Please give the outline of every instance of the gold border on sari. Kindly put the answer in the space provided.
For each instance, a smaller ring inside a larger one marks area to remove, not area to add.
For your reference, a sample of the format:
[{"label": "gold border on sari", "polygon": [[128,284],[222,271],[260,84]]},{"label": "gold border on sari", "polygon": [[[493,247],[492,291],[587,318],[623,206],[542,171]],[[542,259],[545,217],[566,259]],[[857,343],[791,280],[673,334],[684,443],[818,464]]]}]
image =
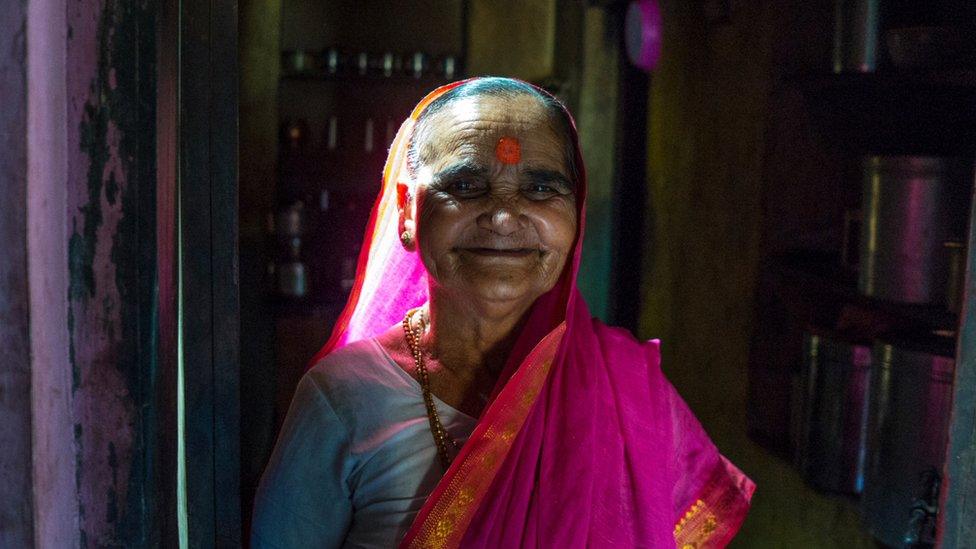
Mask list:
[{"label": "gold border on sari", "polygon": [[565,329],[565,322],[544,338],[530,354],[519,370],[506,385],[494,402],[501,407],[496,413],[490,409],[486,417],[496,416],[479,438],[468,442],[472,447],[453,472],[449,482],[409,544],[410,549],[442,549],[458,547],[478,507],[510,449],[513,441],[521,428],[549,373],[555,353]]},{"label": "gold border on sari", "polygon": [[745,517],[754,488],[754,484],[729,462],[721,456],[705,485],[699,492],[699,496],[675,524],[674,531],[675,546],[679,549],[703,549],[717,547],[724,547],[731,541]]},{"label": "gold border on sari", "polygon": [[674,528],[674,537],[677,548],[684,549],[699,549],[706,546],[705,544],[717,528],[717,517],[709,509],[708,505],[699,498],[686,512]]}]

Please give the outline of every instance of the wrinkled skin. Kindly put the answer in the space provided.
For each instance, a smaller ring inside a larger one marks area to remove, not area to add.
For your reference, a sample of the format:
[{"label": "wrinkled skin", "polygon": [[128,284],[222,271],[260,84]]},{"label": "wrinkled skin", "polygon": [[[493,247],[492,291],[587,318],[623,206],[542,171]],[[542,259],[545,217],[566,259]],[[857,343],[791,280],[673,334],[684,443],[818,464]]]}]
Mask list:
[{"label": "wrinkled skin", "polygon": [[[576,200],[565,156],[566,147],[544,107],[533,96],[525,95],[513,99],[485,96],[460,99],[437,112],[418,128],[416,186],[401,206],[401,231],[411,231],[416,238],[404,247],[419,254],[430,278],[429,327],[424,342],[433,393],[450,405],[477,417],[501,370],[528,309],[536,299],[555,285],[571,252],[577,232]],[[396,325],[378,339],[399,365],[412,374],[415,368],[400,327]],[[496,156],[496,145],[502,137],[516,137],[522,150],[519,163],[505,163]]]},{"label": "wrinkled skin", "polygon": [[[463,100],[434,115],[420,150],[421,163],[417,173],[418,185],[414,211],[405,210],[404,222],[416,215],[415,232],[422,260],[439,292],[452,294],[453,299],[478,302],[470,304],[490,315],[513,308],[527,308],[536,298],[554,285],[567,259],[576,231],[575,200],[559,135],[552,129],[546,113],[534,98],[526,96],[513,100],[483,98]],[[522,149],[521,162],[509,165],[496,158],[496,145],[502,137],[517,137]]]}]

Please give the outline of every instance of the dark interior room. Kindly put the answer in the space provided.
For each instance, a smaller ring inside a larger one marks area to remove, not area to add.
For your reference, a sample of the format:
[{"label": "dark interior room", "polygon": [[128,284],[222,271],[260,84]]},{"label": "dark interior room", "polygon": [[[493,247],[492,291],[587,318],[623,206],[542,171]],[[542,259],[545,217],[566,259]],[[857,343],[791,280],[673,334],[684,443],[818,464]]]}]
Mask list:
[{"label": "dark interior room", "polygon": [[[0,547],[520,547],[967,548],[976,538],[976,3],[966,0],[741,1],[737,0],[10,0],[0,12],[0,240],[0,415]],[[412,392],[408,420],[387,397],[348,396],[341,366],[371,341]],[[400,487],[418,455],[425,459],[421,487],[380,502],[376,482]],[[410,505],[395,526],[369,523],[384,505]],[[461,348],[481,352],[465,378],[450,367]],[[320,456],[319,436],[341,439],[340,456]],[[327,492],[318,466],[348,498]],[[449,341],[477,324],[477,339]],[[326,415],[336,433],[310,423]]]}]

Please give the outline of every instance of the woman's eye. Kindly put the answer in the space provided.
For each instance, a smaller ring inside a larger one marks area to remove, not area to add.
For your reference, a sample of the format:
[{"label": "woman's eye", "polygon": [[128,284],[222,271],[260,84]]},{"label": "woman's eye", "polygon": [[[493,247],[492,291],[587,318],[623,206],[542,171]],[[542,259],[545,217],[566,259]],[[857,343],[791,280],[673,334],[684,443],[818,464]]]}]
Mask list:
[{"label": "woman's eye", "polygon": [[476,194],[482,190],[482,186],[475,181],[467,180],[460,180],[452,183],[449,187],[450,191],[457,194],[466,195]]},{"label": "woman's eye", "polygon": [[528,193],[534,196],[548,196],[559,193],[554,187],[549,185],[543,184],[533,184],[527,188]]}]

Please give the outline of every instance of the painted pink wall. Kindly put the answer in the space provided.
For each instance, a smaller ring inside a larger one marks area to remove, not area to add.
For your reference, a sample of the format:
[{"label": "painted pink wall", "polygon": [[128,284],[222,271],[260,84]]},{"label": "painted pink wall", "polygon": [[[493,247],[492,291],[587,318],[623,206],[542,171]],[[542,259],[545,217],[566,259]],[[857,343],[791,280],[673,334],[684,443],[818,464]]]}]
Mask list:
[{"label": "painted pink wall", "polygon": [[0,361],[0,547],[153,546],[157,482],[166,490],[165,480],[155,478],[156,432],[154,420],[153,291],[155,276],[155,3],[144,0],[22,0],[0,11],[0,160]]},{"label": "painted pink wall", "polygon": [[79,543],[77,494],[75,483],[75,448],[72,432],[71,396],[71,368],[68,358],[66,241],[64,234],[66,224],[67,126],[65,75],[66,46],[65,0],[33,0],[28,2],[27,39],[28,69],[27,73],[28,117],[27,230],[30,319],[32,418],[32,453],[35,545],[39,547],[77,547]]}]

